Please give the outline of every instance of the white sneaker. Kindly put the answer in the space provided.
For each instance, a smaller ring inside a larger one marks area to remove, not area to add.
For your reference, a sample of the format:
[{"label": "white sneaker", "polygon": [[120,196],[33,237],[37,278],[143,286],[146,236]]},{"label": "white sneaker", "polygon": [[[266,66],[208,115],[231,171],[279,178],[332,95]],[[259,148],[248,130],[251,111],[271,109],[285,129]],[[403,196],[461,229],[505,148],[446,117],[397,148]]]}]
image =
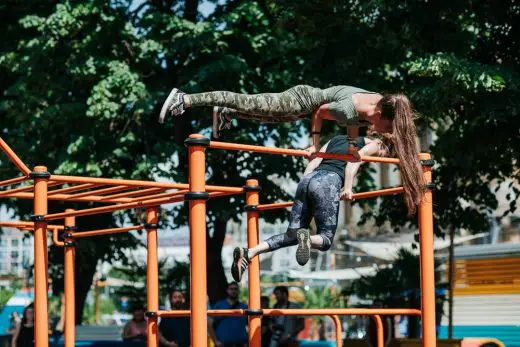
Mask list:
[{"label": "white sneaker", "polygon": [[231,128],[231,123],[232,119],[227,118],[224,114],[226,108],[222,107],[215,106],[214,108],[213,106],[213,113],[212,117],[213,123],[212,127],[213,135],[214,138],[219,138],[219,134],[222,130]]},{"label": "white sneaker", "polygon": [[162,107],[159,118],[159,123],[164,123],[165,116],[168,111],[173,115],[171,116],[176,116],[180,115],[185,112],[186,107],[184,99],[185,93],[181,91],[174,87],[169,94]]}]

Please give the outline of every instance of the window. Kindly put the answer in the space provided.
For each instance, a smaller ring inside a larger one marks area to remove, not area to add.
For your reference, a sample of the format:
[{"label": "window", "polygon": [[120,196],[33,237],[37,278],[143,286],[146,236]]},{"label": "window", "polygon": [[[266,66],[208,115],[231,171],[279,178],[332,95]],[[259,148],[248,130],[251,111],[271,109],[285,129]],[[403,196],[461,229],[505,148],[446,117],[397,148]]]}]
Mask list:
[{"label": "window", "polygon": [[11,258],[13,259],[17,259],[19,255],[19,252],[17,251],[12,251],[11,254]]},{"label": "window", "polygon": [[11,242],[12,247],[17,247],[19,243],[19,240],[17,239],[12,239]]}]

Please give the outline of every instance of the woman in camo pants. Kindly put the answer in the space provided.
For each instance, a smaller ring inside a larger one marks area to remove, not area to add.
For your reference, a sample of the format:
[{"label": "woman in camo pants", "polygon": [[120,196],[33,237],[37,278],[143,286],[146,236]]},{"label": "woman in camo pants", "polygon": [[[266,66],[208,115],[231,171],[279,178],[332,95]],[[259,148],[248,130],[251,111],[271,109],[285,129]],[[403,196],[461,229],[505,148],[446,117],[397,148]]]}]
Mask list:
[{"label": "woman in camo pants", "polygon": [[192,94],[187,94],[175,88],[169,94],[161,110],[159,121],[163,122],[167,111],[175,116],[181,115],[188,107],[214,106],[213,118],[215,134],[220,129],[228,127],[231,119],[239,118],[271,123],[288,122],[311,117],[312,123],[313,144],[308,150],[309,155],[315,152],[319,142],[319,131],[322,119],[334,120],[343,126],[373,123],[373,130],[384,135],[394,149],[400,163],[401,180],[404,188],[404,197],[409,216],[413,214],[421,201],[425,191],[424,179],[416,145],[417,135],[411,103],[404,94],[380,94],[349,86],[338,86],[322,89],[304,85],[299,85],[280,93],[269,93],[248,95],[224,91],[220,91]]},{"label": "woman in camo pants", "polygon": [[188,107],[213,106],[213,129],[214,137],[218,137],[219,131],[229,127],[232,119],[237,118],[251,120],[266,123],[281,123],[310,118],[315,112],[319,118],[334,120],[342,126],[355,125],[367,125],[371,123],[379,127],[375,131],[391,132],[391,120],[384,120],[377,111],[377,105],[384,97],[382,95],[351,86],[337,86],[324,89],[317,88],[306,85],[298,85],[280,93],[242,94],[226,91],[219,91],[191,94],[186,94],[175,88],[171,91],[164,104],[161,111],[159,121],[163,122],[168,111],[173,115],[181,115]]}]

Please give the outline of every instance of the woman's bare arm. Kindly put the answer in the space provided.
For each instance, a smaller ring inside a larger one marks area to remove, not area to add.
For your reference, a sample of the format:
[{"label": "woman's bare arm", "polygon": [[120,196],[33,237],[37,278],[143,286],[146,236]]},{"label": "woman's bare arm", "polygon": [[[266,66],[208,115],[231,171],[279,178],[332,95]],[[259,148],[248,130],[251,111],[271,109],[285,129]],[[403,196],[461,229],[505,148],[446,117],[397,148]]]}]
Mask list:
[{"label": "woman's bare arm", "polygon": [[[345,168],[345,177],[344,186],[341,195],[341,199],[351,200],[353,195],[352,187],[354,179],[359,169],[364,162],[359,161],[357,162],[348,162]],[[365,146],[358,151],[358,156],[378,156],[383,157],[388,155],[388,150],[383,145],[381,140],[374,140],[365,138],[366,142]]]},{"label": "woman's bare arm", "polygon": [[[311,160],[308,164],[304,173],[304,176],[314,171],[321,163],[323,159],[324,158],[315,157],[315,158]],[[330,141],[329,140],[320,150],[320,152],[326,152],[327,147]]]},{"label": "woman's bare arm", "polygon": [[17,341],[21,328],[22,322],[21,322],[17,324],[15,331],[13,335],[11,343],[11,347],[16,347],[17,343]]},{"label": "woman's bare arm", "polygon": [[336,120],[330,113],[328,104],[324,104],[319,107],[312,115],[311,120],[311,146],[305,150],[308,152],[308,157],[312,156],[312,154],[316,152],[319,147],[320,141],[320,136],[322,125],[322,119],[331,120]]}]

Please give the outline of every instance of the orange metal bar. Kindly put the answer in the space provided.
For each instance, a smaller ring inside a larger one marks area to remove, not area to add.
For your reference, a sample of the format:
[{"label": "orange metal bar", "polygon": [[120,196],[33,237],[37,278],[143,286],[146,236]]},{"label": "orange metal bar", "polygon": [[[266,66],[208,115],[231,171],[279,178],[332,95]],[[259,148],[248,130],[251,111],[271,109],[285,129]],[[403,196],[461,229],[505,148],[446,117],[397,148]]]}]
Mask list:
[{"label": "orange metal bar", "polygon": [[[0,222],[0,226],[7,227],[18,228],[22,228],[32,230],[34,229],[34,224],[33,222],[21,221],[2,221],[4,222]],[[47,230],[51,230],[55,229],[59,230],[63,230],[64,226],[60,225],[47,225]]]},{"label": "orange metal bar", "polygon": [[95,184],[89,183],[87,184],[82,184],[74,186],[59,189],[48,191],[48,196],[54,195],[57,194],[62,194],[69,193],[82,190],[97,187],[101,185],[99,184]]},{"label": "orange metal bar", "polygon": [[[65,247],[64,254],[64,283],[65,307],[64,330],[64,337],[65,347],[71,347],[75,346],[75,270],[75,247]],[[74,216],[65,217],[65,225],[69,228],[74,228],[76,224]],[[68,244],[72,244],[74,239],[69,236],[69,232],[65,234],[65,242]],[[72,212],[72,209],[67,209],[66,212]]]},{"label": "orange metal bar", "polygon": [[[147,223],[148,225],[147,234],[147,307],[149,312],[156,312],[159,308],[159,290],[158,267],[158,247],[157,228],[153,226],[158,224],[158,209],[155,207],[147,209]],[[148,317],[147,326],[148,332],[147,347],[158,347],[158,316]]]},{"label": "orange metal bar", "polygon": [[285,208],[291,207],[293,204],[293,202],[278,202],[280,203],[275,203],[258,205],[257,210],[260,211],[271,210]]},{"label": "orange metal bar", "polygon": [[101,207],[92,208],[75,211],[71,213],[62,213],[50,214],[46,216],[47,220],[61,219],[69,215],[80,216],[96,214],[107,213],[120,210],[136,208],[142,208],[151,206],[155,206],[167,203],[182,202],[185,197],[175,197],[171,198],[168,198],[149,200],[141,202],[126,203]]},{"label": "orange metal bar", "polygon": [[377,347],[384,347],[384,329],[381,317],[378,315],[373,315],[372,317],[374,320],[376,324],[377,342]]},{"label": "orange metal bar", "polygon": [[[314,316],[335,315],[339,316],[346,315],[363,315],[367,316],[378,315],[410,315],[417,316],[421,315],[421,311],[414,309],[367,309],[357,308],[353,309],[343,308],[328,308],[323,309],[263,309],[263,316]],[[208,316],[241,316],[246,315],[246,311],[243,309],[231,309],[227,310],[208,310],[207,312]],[[173,311],[158,311],[157,313],[159,317],[171,317],[190,316],[190,310],[175,310]]]},{"label": "orange metal bar", "polygon": [[[47,277],[46,258],[47,240],[46,236],[47,222],[44,220],[34,222],[34,284],[35,298],[34,302],[35,314],[35,339],[36,347],[48,347],[48,313],[47,290]],[[43,175],[47,172],[47,168],[43,166],[38,166],[34,168],[34,172],[42,174],[42,177],[34,178],[34,215],[39,216],[44,216],[47,212],[47,190],[48,178]]]},{"label": "orange metal bar", "polygon": [[[357,193],[353,194],[353,199],[369,198],[374,197],[402,193],[405,189],[401,187],[396,187],[394,188],[390,188],[379,190],[367,192]],[[257,210],[261,211],[277,209],[291,207],[294,202],[279,202],[281,203],[263,204],[258,206]]]},{"label": "orange metal bar", "polygon": [[[188,189],[190,185],[182,183],[171,183],[136,180],[112,179],[74,176],[52,175],[51,179],[56,182],[71,183],[96,183],[108,185],[121,185],[137,187],[153,187],[169,189]],[[210,192],[215,191],[234,193],[243,193],[243,188],[223,186],[208,185],[206,190]]]},{"label": "orange metal bar", "polygon": [[[144,201],[127,203],[120,204],[81,210],[75,211],[71,213],[62,213],[50,214],[46,216],[46,220],[50,220],[61,219],[69,215],[80,216],[113,212],[113,211],[129,209],[136,208],[142,208],[154,206],[158,206],[164,204],[180,202],[184,201],[184,196],[177,196],[168,198],[154,199]],[[233,195],[235,193],[219,192],[208,193],[210,197],[216,197],[229,195]]]},{"label": "orange metal bar", "polygon": [[[249,303],[248,307],[252,309],[260,309],[261,300],[260,295],[261,291],[260,284],[260,278],[259,257],[257,256],[252,261],[248,268],[248,276],[249,286],[248,295]],[[258,228],[258,219],[259,215],[257,211],[248,210],[247,215],[248,247],[251,248],[257,245],[259,241]],[[248,331],[249,337],[249,346],[256,347],[261,347],[261,316],[249,316],[249,327]],[[255,179],[249,179],[246,183],[246,202],[247,206],[257,206],[259,203],[259,190],[258,181]]]},{"label": "orange metal bar", "polygon": [[394,188],[390,188],[373,191],[357,193],[353,194],[353,199],[359,199],[376,197],[381,196],[397,194],[405,192],[403,187],[396,187]]},{"label": "orange metal bar", "polygon": [[183,196],[186,192],[187,194],[188,190],[179,190],[181,191],[169,192],[163,193],[146,196],[145,197],[133,198],[132,201],[133,202],[143,201],[151,199],[162,198],[166,197]]},{"label": "orange metal bar", "polygon": [[372,315],[376,314],[381,315],[421,315],[421,311],[414,309],[368,309],[356,308],[352,309],[340,308],[333,308],[329,309],[263,309],[264,315],[273,316],[298,316],[303,315],[307,316],[318,315]]},{"label": "orange metal bar", "polygon": [[[191,316],[191,344],[195,347],[207,347],[207,318],[206,314],[207,306],[207,289],[206,266],[206,201],[204,198],[189,201],[190,252],[191,256],[190,269],[190,278],[191,284],[190,288]],[[189,190],[193,193],[202,193],[206,191],[205,172],[205,148],[202,144],[189,143],[190,139],[193,141],[204,137],[202,135],[196,134],[190,136],[187,142],[189,154]]]},{"label": "orange metal bar", "polygon": [[[303,150],[299,150],[278,148],[261,146],[231,143],[211,141],[209,147],[215,149],[233,150],[242,151],[248,151],[261,153],[285,155],[298,156],[305,156],[308,154]],[[399,159],[394,158],[390,158],[367,156],[361,156],[360,161],[371,162],[386,163],[399,164]],[[327,159],[336,159],[352,161],[358,160],[353,155],[344,155],[318,152],[315,156]]]},{"label": "orange metal bar", "polygon": [[[13,189],[7,190],[0,192],[0,197],[7,196],[14,193],[24,192],[35,189],[34,188],[34,185],[30,184],[31,185],[26,185],[26,186]],[[63,183],[49,182],[47,186],[50,187],[58,185],[60,185]]]},{"label": "orange metal bar", "polygon": [[106,235],[110,234],[121,233],[130,231],[135,230],[139,230],[144,229],[144,225],[137,225],[139,226],[122,227],[116,228],[104,229],[89,231],[76,232],[72,233],[72,238],[76,239],[80,238],[84,238],[94,236]]},{"label": "orange metal bar", "polygon": [[[48,200],[62,201],[65,200],[69,201],[88,202],[92,202],[115,203],[122,203],[131,202],[132,200],[128,198],[112,199],[104,199],[100,196],[89,196],[71,199],[71,195],[65,194],[57,194],[48,196]],[[12,194],[5,195],[5,197],[19,198],[24,199],[33,199],[34,197],[33,193],[16,193]]]},{"label": "orange metal bar", "polygon": [[59,230],[55,228],[49,228],[49,226],[48,225],[48,229],[52,229],[52,239],[55,246],[60,247],[64,247],[64,243],[63,241],[59,241],[59,237],[58,232]]},{"label": "orange metal bar", "polygon": [[8,157],[13,164],[21,171],[23,175],[27,176],[32,172],[15,153],[0,136],[0,148]]},{"label": "orange metal bar", "polygon": [[96,190],[92,190],[87,192],[80,193],[71,195],[70,198],[71,199],[87,196],[100,196],[103,194],[109,193],[113,193],[130,189],[132,189],[135,187],[123,186],[114,186],[116,187],[105,188]]},{"label": "orange metal bar", "polygon": [[156,193],[166,190],[162,188],[147,188],[145,189],[144,189],[128,192],[111,195],[106,196],[101,199],[101,201],[106,199],[110,199],[126,197],[132,197],[144,195],[149,194]]},{"label": "orange metal bar", "polygon": [[28,180],[29,180],[29,178],[25,176],[21,176],[19,177],[10,179],[2,181],[0,181],[0,187],[11,185],[22,182]]},{"label": "orange metal bar", "polygon": [[342,347],[342,327],[341,322],[338,316],[336,315],[330,315],[333,321],[335,326],[336,338],[336,347]]},{"label": "orange metal bar", "polygon": [[[434,248],[433,227],[432,194],[431,190],[427,190],[420,204],[419,209],[420,252],[421,278],[421,291],[422,331],[423,347],[432,347],[436,346],[436,331],[435,308],[435,287],[434,264]],[[423,165],[423,172],[426,185],[432,181],[431,166]],[[428,153],[421,153],[418,157],[422,160],[430,160],[432,156]]]}]

